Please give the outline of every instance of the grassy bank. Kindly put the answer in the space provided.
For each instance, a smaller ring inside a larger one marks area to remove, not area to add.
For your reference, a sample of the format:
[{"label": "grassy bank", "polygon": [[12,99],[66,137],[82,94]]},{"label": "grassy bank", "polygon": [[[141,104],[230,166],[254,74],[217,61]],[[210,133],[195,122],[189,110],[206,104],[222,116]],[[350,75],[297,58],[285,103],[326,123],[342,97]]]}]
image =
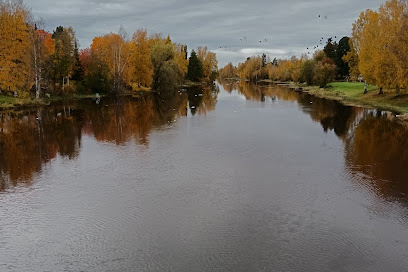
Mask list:
[{"label": "grassy bank", "polygon": [[399,113],[408,113],[408,94],[402,94],[397,97],[395,90],[384,90],[384,94],[378,95],[379,90],[377,86],[367,85],[368,93],[364,95],[364,83],[340,82],[327,84],[326,88],[321,88],[313,86],[304,87],[310,94],[326,98],[340,101],[345,104],[350,105],[362,106],[382,109],[392,111]]},{"label": "grassy bank", "polygon": [[45,104],[46,103],[42,100],[35,100],[28,98],[17,98],[1,95],[0,96],[0,110],[17,108],[22,107],[37,106]]},{"label": "grassy bank", "polygon": [[[95,94],[90,95],[89,93],[85,95],[70,95],[56,96],[52,96],[49,98],[45,97],[37,100],[32,98],[16,98],[8,96],[0,95],[0,110],[18,109],[27,107],[36,107],[46,105],[50,103],[50,102],[63,101],[83,99],[91,98],[95,98]],[[102,97],[106,95],[101,95]]]}]

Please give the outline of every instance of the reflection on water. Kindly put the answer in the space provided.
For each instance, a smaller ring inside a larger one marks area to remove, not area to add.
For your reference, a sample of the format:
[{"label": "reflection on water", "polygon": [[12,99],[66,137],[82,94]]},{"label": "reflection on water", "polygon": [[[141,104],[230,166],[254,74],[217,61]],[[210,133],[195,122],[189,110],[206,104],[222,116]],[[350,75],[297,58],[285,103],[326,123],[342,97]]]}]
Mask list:
[{"label": "reflection on water", "polygon": [[42,165],[59,155],[68,159],[74,159],[78,156],[81,146],[81,139],[83,134],[93,137],[99,141],[111,142],[120,145],[133,140],[142,145],[149,145],[149,134],[154,127],[159,127],[173,122],[179,117],[187,116],[189,110],[192,115],[199,114],[204,114],[215,109],[219,88],[215,85],[204,88],[191,88],[187,92],[181,91],[156,93],[144,96],[131,98],[127,97],[105,98],[99,104],[91,100],[56,103],[38,110],[0,113],[0,192],[19,184],[30,184],[35,173],[41,172]]},{"label": "reflection on water", "polygon": [[381,196],[389,198],[398,198],[408,202],[408,125],[404,123],[392,122],[384,115],[370,111],[364,111],[360,117],[360,121],[353,131],[351,136],[346,139],[345,154],[347,168],[353,173],[360,173],[364,174],[364,181],[373,185],[376,192]]},{"label": "reflection on water", "polygon": [[272,100],[297,101],[302,111],[310,116],[312,120],[321,124],[324,132],[333,131],[345,144],[345,162],[347,169],[353,177],[360,177],[362,173],[365,178],[356,178],[364,183],[374,187],[374,191],[384,197],[392,199],[399,199],[408,202],[408,124],[396,121],[389,117],[389,113],[349,106],[345,106],[336,101],[318,98],[305,93],[301,94],[291,91],[286,87],[277,85],[265,84],[257,85],[249,82],[237,81],[225,81],[220,83],[226,91],[230,93],[236,91],[248,100],[263,101],[267,98]]},{"label": "reflection on water", "polygon": [[406,177],[408,173],[408,126],[395,121],[387,113],[342,105],[336,102],[296,93],[282,86],[241,82],[223,82],[217,85],[183,91],[157,93],[140,97],[103,98],[98,104],[91,100],[56,103],[38,110],[0,113],[0,271],[371,271],[404,271],[408,265],[408,193]]},{"label": "reflection on water", "polygon": [[[42,165],[59,155],[74,160],[78,155],[81,145],[82,134],[93,137],[99,141],[111,142],[119,145],[133,140],[142,145],[149,145],[149,134],[154,127],[160,127],[188,114],[199,115],[215,110],[219,88],[215,86],[203,88],[199,87],[191,88],[186,92],[181,91],[160,93],[134,98],[124,97],[105,99],[99,105],[89,100],[64,103],[57,103],[35,111],[6,112],[0,113],[0,192],[19,183],[29,185],[35,173],[41,172]],[[345,144],[345,152],[346,166],[352,175],[356,173],[365,174],[380,195],[394,197],[408,197],[407,167],[408,163],[408,126],[391,120],[379,112],[360,108],[345,106],[337,102],[291,91],[282,86],[263,84],[257,85],[247,82],[228,81],[220,83],[229,94],[236,91],[248,100],[260,101],[271,100],[297,101],[302,111],[310,116],[315,122],[319,122],[325,132],[332,130]]]}]

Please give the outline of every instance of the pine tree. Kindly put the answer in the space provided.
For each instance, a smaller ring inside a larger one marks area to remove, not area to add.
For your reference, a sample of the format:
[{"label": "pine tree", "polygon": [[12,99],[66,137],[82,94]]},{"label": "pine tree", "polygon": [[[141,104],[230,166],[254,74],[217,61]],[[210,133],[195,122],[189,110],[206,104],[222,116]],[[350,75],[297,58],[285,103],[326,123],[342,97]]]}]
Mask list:
[{"label": "pine tree", "polygon": [[345,36],[339,42],[338,47],[336,53],[335,63],[338,69],[340,76],[344,78],[345,77],[349,76],[349,67],[348,65],[343,59],[344,56],[347,55],[350,50],[349,39],[349,37]]},{"label": "pine tree", "polygon": [[203,76],[203,69],[201,61],[199,60],[195,51],[193,50],[189,59],[188,71],[187,75],[187,79],[191,80],[192,81],[199,81]]},{"label": "pine tree", "polygon": [[77,41],[75,40],[74,50],[74,54],[75,62],[73,70],[72,80],[74,80],[78,82],[82,81],[84,78],[84,71],[81,63],[79,57],[79,51]]}]

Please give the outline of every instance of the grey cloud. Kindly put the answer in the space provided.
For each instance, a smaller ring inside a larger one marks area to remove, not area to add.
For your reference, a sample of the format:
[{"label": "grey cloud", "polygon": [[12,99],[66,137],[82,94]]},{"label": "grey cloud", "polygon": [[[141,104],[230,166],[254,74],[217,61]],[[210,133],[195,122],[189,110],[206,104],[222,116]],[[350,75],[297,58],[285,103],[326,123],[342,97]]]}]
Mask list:
[{"label": "grey cloud", "polygon": [[[345,0],[341,1],[327,0],[268,0],[254,0],[250,1],[230,0],[213,1],[163,0],[142,1],[122,0],[98,0],[88,1],[76,0],[66,1],[44,0],[26,0],[25,3],[32,8],[33,16],[43,18],[49,31],[60,25],[68,25],[73,26],[77,34],[81,47],[88,47],[92,41],[93,37],[117,31],[122,24],[130,35],[138,28],[145,28],[152,33],[158,32],[171,35],[173,41],[187,44],[190,49],[204,44],[217,53],[220,67],[231,61],[235,64],[243,61],[249,56],[263,52],[272,57],[287,57],[307,52],[306,47],[312,47],[319,44],[319,38],[339,37],[350,34],[353,21],[357,18],[360,12],[368,8],[377,9],[384,0]],[[324,16],[328,17],[327,21]]]}]

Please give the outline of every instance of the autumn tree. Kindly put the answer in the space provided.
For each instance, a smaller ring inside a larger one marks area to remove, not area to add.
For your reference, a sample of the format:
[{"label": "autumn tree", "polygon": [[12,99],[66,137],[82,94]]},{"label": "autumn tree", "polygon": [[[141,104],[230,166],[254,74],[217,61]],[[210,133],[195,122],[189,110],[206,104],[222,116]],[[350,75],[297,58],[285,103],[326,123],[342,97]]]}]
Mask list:
[{"label": "autumn tree", "polygon": [[182,77],[184,78],[186,75],[188,71],[188,67],[189,61],[186,57],[188,55],[187,50],[187,46],[182,44],[175,44],[175,54],[174,59],[177,64],[182,72],[183,73]]},{"label": "autumn tree", "polygon": [[47,88],[48,86],[49,75],[51,71],[52,63],[52,56],[54,53],[55,48],[54,41],[51,36],[51,33],[38,28],[36,23],[31,31],[32,41],[32,49],[31,51],[32,65],[34,73],[35,91],[35,96],[38,100],[42,88]]},{"label": "autumn tree", "polygon": [[330,58],[326,58],[321,61],[317,62],[314,68],[313,73],[313,79],[315,85],[316,83],[319,87],[324,88],[327,84],[335,79],[336,71],[336,67],[333,60]]},{"label": "autumn tree", "polygon": [[162,40],[157,41],[151,48],[151,58],[154,70],[153,77],[153,81],[152,88],[158,90],[169,90],[173,89],[179,85],[183,79],[183,72],[177,63],[174,59],[175,53],[175,46],[168,39],[164,41]]},{"label": "autumn tree", "polygon": [[81,61],[85,67],[84,78],[85,88],[95,93],[107,93],[112,90],[112,76],[110,72],[110,68],[105,60],[99,55],[95,52],[91,50],[82,52],[81,57]]},{"label": "autumn tree", "polygon": [[401,0],[389,0],[382,5],[378,11],[367,10],[361,14],[359,18],[353,25],[353,31],[351,41],[351,45],[352,52],[344,59],[350,59],[354,56],[358,56],[358,69],[367,81],[380,87],[380,94],[384,88],[395,88],[398,94],[400,87],[407,87],[406,68],[406,59],[404,60],[404,53],[406,45],[401,41],[404,36],[404,23],[408,14],[408,2]]},{"label": "autumn tree", "polygon": [[236,76],[236,69],[232,63],[231,62],[229,63],[221,69],[219,74],[220,78],[235,78]]},{"label": "autumn tree", "polygon": [[217,62],[216,54],[210,51],[209,51],[207,47],[198,47],[197,50],[197,56],[200,61],[201,61],[203,69],[203,78],[208,80],[210,81],[214,81],[216,77],[218,69],[218,60]]},{"label": "autumn tree", "polygon": [[148,87],[151,85],[153,76],[153,65],[151,59],[151,54],[149,42],[147,35],[147,30],[141,29],[135,32],[132,39],[132,43],[134,44],[134,50],[131,55],[130,62],[132,67],[133,73],[133,79],[139,86],[143,86]]},{"label": "autumn tree", "polygon": [[0,92],[10,93],[18,90],[27,89],[29,84],[28,77],[29,79],[31,61],[30,60],[31,39],[30,34],[29,14],[28,10],[22,2],[18,0],[9,0],[7,1],[0,1]]},{"label": "autumn tree", "polygon": [[314,73],[313,75],[315,65],[315,61],[313,60],[305,60],[301,68],[300,77],[300,81],[304,82],[308,85],[312,85],[313,83],[313,79]]},{"label": "autumn tree", "polygon": [[53,73],[54,87],[56,87],[55,84],[62,84],[62,88],[64,89],[65,80],[73,75],[74,68],[76,61],[74,53],[75,49],[75,42],[76,40],[74,31],[72,27],[66,27],[58,26],[52,35],[55,45],[55,50],[53,56]]},{"label": "autumn tree", "polygon": [[342,60],[347,64],[349,71],[349,77],[353,80],[357,80],[360,73],[358,66],[359,61],[358,60],[358,54],[351,39],[349,39],[349,45],[350,49],[348,53],[342,57]]},{"label": "autumn tree", "polygon": [[132,53],[132,42],[128,42],[126,39],[126,35],[123,29],[121,28],[118,34],[112,33],[99,37],[95,37],[91,45],[91,49],[93,53],[98,56],[98,60],[105,62],[108,66],[110,70],[110,77],[112,80],[113,85],[111,89],[115,92],[121,91],[123,84],[128,85],[130,84],[130,73],[131,61],[130,61]]}]

